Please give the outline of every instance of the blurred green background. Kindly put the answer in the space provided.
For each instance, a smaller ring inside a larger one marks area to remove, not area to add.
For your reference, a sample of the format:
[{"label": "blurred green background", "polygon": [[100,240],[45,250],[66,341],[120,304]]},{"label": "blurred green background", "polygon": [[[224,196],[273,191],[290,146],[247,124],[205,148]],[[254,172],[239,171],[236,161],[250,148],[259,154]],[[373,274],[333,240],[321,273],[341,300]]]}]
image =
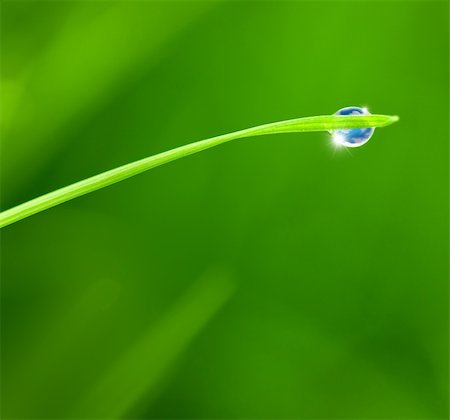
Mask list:
[{"label": "blurred green background", "polygon": [[303,116],[330,114],[347,105],[368,106],[373,113],[400,114],[401,122],[376,132],[369,144],[359,149],[334,149],[326,133],[278,135],[234,142],[157,169],[12,225],[2,231],[2,418],[232,418],[348,418],[431,419],[448,418],[448,224],[449,6],[445,1],[158,2],[154,1],[3,1],[2,6],[2,209],[115,166],[196,140],[267,122]]}]

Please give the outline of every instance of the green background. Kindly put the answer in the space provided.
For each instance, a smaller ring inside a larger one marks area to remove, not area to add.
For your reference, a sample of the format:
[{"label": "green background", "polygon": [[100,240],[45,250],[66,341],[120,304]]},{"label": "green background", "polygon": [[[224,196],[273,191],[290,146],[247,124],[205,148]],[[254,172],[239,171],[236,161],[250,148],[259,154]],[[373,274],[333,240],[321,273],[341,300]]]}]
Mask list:
[{"label": "green background", "polygon": [[331,114],[345,105],[368,106],[373,113],[400,115],[400,123],[376,131],[370,143],[359,149],[335,149],[326,133],[276,135],[237,141],[170,164],[9,226],[2,233],[2,414],[4,418],[301,418],[341,419],[346,418],[433,419],[448,418],[448,224],[449,3],[425,1],[210,2],[4,1],[2,5],[2,209],[88,176],[188,142],[267,122],[304,116]]}]

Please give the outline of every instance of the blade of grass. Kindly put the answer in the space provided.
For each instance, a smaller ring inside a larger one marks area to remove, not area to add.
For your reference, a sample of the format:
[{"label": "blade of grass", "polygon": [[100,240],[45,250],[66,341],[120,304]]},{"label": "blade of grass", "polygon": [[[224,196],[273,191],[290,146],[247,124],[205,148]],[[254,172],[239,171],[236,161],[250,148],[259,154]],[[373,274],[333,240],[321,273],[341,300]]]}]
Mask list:
[{"label": "blade of grass", "polygon": [[161,389],[160,383],[172,369],[176,361],[202,330],[221,309],[231,297],[234,291],[234,284],[226,270],[213,269],[196,281],[180,299],[156,325],[152,326],[134,343],[128,348],[93,386],[75,407],[71,415],[76,418],[94,418],[115,419],[122,418],[145,396],[146,407],[156,398]]},{"label": "blade of grass", "polygon": [[62,188],[39,197],[0,213],[0,228],[67,201],[110,185],[153,168],[235,139],[269,134],[303,132],[326,131],[340,129],[362,128],[369,127],[384,127],[397,121],[399,117],[383,115],[357,116],[336,116],[317,116],[294,119],[262,125],[192,143],[161,153],[124,165]]}]

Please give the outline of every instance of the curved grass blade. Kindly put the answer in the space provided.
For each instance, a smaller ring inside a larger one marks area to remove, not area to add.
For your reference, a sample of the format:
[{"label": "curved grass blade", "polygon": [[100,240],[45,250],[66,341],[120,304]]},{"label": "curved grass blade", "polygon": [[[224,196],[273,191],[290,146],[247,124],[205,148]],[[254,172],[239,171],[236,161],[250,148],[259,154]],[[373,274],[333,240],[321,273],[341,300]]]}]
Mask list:
[{"label": "curved grass blade", "polygon": [[0,213],[0,228],[1,228],[37,213],[83,195],[105,187],[153,168],[232,140],[254,136],[282,133],[307,132],[327,131],[331,130],[372,127],[383,127],[398,121],[398,117],[383,115],[357,116],[336,116],[318,116],[301,118],[266,124],[192,143],[136,161],[102,173],[54,191]]}]

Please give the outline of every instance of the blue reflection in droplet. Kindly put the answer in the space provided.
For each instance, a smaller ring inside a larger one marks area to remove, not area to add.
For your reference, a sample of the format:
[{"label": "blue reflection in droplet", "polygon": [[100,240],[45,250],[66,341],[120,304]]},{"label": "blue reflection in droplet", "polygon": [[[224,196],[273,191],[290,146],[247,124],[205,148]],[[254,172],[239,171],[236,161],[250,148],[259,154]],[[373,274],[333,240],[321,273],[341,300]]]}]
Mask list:
[{"label": "blue reflection in droplet", "polygon": [[[337,144],[342,145],[348,147],[358,147],[366,143],[371,137],[374,131],[374,128],[356,128],[358,129],[336,130],[332,132],[333,137],[333,141]],[[350,107],[343,108],[337,111],[335,115],[371,115],[366,108],[361,108],[352,106]]]}]

